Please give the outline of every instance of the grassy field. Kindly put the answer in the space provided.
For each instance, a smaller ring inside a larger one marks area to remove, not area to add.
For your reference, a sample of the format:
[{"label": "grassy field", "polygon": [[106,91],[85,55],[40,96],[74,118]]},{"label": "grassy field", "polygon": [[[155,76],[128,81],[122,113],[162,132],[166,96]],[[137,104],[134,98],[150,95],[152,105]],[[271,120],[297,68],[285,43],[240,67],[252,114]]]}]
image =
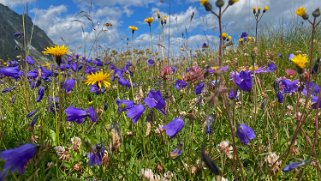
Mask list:
[{"label": "grassy field", "polygon": [[[254,180],[321,180],[321,149],[319,121],[320,96],[320,78],[317,58],[321,56],[321,32],[318,26],[312,34],[311,27],[307,22],[303,27],[299,23],[286,30],[264,28],[258,37],[242,34],[242,39],[223,40],[225,45],[219,48],[222,54],[218,56],[218,50],[204,45],[201,49],[181,53],[189,57],[178,57],[179,61],[174,62],[156,51],[130,49],[126,52],[110,52],[98,59],[67,52],[66,47],[59,46],[48,48],[45,53],[53,56],[53,62],[40,62],[27,56],[17,61],[1,60],[0,71],[0,101],[0,155],[0,180],[81,180]],[[228,45],[233,41],[234,45]]]}]

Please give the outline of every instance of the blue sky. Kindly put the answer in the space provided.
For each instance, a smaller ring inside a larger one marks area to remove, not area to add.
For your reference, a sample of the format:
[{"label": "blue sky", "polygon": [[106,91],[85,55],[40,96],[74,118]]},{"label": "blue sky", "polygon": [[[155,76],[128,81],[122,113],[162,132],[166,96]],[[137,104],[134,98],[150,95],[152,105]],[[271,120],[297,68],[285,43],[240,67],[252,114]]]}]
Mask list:
[{"label": "blue sky", "polygon": [[[129,25],[136,25],[139,29],[135,34],[135,41],[130,44],[135,47],[148,47],[150,42],[149,29],[146,23],[144,23],[144,18],[151,16],[156,17],[157,10],[163,15],[169,16],[171,27],[169,31],[168,23],[165,27],[165,36],[167,40],[170,30],[171,39],[171,47],[178,49],[182,46],[185,40],[181,38],[187,27],[188,29],[188,37],[184,36],[188,41],[188,47],[194,49],[199,48],[205,42],[209,42],[212,46],[216,45],[218,40],[217,21],[212,15],[207,13],[199,3],[199,0],[163,0],[162,4],[160,0],[93,0],[93,7],[91,15],[94,24],[92,24],[85,18],[80,16],[79,11],[88,11],[90,0],[29,0],[29,14],[36,25],[45,30],[51,39],[57,44],[65,44],[75,51],[82,51],[87,45],[87,49],[96,39],[104,49],[111,48],[121,50],[127,49],[126,39],[131,37],[131,32],[128,28]],[[251,12],[252,6],[258,6],[263,8],[264,5],[269,5],[270,9],[262,19],[261,27],[275,27],[285,25],[291,22],[297,22],[301,20],[294,15],[294,10],[300,6],[305,6],[310,11],[321,6],[320,0],[239,0],[239,2],[228,9],[223,19],[225,31],[232,35],[235,40],[244,31],[254,34],[254,20]],[[26,0],[0,0],[0,2],[12,8],[20,14],[23,9],[23,4]],[[161,30],[159,22],[155,21],[152,26],[153,38],[152,43],[153,47],[157,47]],[[103,24],[109,22],[114,25],[106,31],[102,32]],[[189,26],[190,16],[194,11],[195,15],[193,21]],[[93,30],[92,25],[97,29]],[[215,3],[215,0],[209,2]]]}]

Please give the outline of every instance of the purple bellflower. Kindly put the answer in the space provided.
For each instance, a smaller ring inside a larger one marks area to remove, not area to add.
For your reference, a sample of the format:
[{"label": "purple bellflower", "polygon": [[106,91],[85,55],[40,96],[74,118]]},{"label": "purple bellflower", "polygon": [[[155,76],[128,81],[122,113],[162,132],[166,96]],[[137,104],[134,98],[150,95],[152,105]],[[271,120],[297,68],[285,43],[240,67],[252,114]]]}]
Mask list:
[{"label": "purple bellflower", "polygon": [[187,85],[187,84],[184,80],[178,79],[180,80],[176,80],[175,84],[175,88],[178,90],[180,90],[186,87]]},{"label": "purple bellflower", "polygon": [[77,82],[73,79],[67,79],[65,82],[64,87],[66,91],[67,94],[71,92],[72,90],[73,92],[74,87],[76,83]]},{"label": "purple bellflower", "polygon": [[201,83],[197,85],[194,91],[195,94],[197,95],[202,93],[204,87],[204,83]]},{"label": "purple bellflower", "polygon": [[182,129],[184,126],[184,122],[182,118],[175,118],[175,119],[168,123],[167,125],[163,126],[163,130],[164,129],[166,130],[166,134],[171,138],[175,137]]},{"label": "purple bellflower", "polygon": [[37,152],[37,146],[33,144],[25,144],[16,148],[10,149],[0,152],[0,159],[4,160],[5,162],[2,173],[1,171],[0,174],[0,180],[4,180],[8,172],[9,171],[16,172],[20,172],[18,173],[23,174],[25,170],[25,166],[28,162],[28,161],[34,157]]},{"label": "purple bellflower", "polygon": [[240,125],[237,130],[237,135],[240,140],[243,144],[249,145],[250,140],[254,139],[255,138],[256,138],[255,132],[250,127],[245,124],[240,124]]},{"label": "purple bellflower", "polygon": [[161,112],[162,114],[166,115],[165,104],[166,106],[165,100],[164,100],[160,91],[151,90],[148,95],[148,97],[144,99],[145,104],[150,108],[155,108]]},{"label": "purple bellflower", "polygon": [[79,124],[80,124],[84,122],[86,117],[89,117],[93,123],[97,121],[97,117],[94,108],[88,108],[87,110],[79,109],[81,108],[76,108],[72,106],[70,106],[65,110],[66,116],[67,114],[66,120],[69,121],[75,121]]},{"label": "purple bellflower", "polygon": [[132,121],[134,124],[137,123],[138,119],[141,117],[145,110],[145,107],[141,104],[137,105],[136,105],[129,109],[128,109],[127,113],[126,113],[128,117],[132,119]]}]

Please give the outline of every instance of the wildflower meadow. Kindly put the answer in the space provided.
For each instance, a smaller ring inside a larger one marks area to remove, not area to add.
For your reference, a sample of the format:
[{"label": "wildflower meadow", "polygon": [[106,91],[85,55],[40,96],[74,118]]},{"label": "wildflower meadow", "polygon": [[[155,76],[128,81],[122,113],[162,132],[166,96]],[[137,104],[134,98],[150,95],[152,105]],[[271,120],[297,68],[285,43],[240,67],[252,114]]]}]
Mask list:
[{"label": "wildflower meadow", "polygon": [[[247,29],[236,35],[227,28],[225,18],[232,11],[236,10],[242,0],[201,0],[196,3],[199,9],[215,23],[216,43],[205,41],[197,48],[189,48],[186,40],[180,47],[174,47],[168,40],[171,35],[166,32],[174,18],[158,11],[126,27],[127,37],[122,50],[101,51],[99,47],[99,31],[93,42],[86,42],[89,48],[85,51],[71,48],[67,42],[44,47],[41,53],[47,60],[39,60],[29,54],[29,49],[25,47],[16,59],[0,59],[0,181],[9,180],[148,180],[152,181],[201,180],[321,180],[321,130],[320,126],[321,90],[320,68],[321,64],[321,31],[320,3],[311,11],[304,6],[298,6],[292,15],[298,22],[282,30],[277,27],[272,30],[261,22],[275,12],[269,5],[250,7],[249,15],[253,20],[254,29]],[[138,34],[143,28],[146,32],[146,46],[142,48],[135,45]],[[112,23],[100,24],[104,31],[109,31],[116,25]],[[190,25],[198,14],[193,12],[189,17]],[[175,55],[168,55],[168,49],[179,52]],[[30,35],[18,33],[22,39]],[[159,3],[171,3],[165,0]],[[12,36],[16,36],[17,32],[12,32]]]}]

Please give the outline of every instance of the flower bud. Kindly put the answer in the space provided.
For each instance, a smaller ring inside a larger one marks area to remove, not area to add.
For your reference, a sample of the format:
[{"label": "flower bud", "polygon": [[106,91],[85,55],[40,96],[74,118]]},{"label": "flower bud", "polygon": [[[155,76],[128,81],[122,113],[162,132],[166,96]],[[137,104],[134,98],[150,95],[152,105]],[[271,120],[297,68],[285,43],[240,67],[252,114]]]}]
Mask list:
[{"label": "flower bud", "polygon": [[253,7],[253,14],[256,14],[256,7]]},{"label": "flower bud", "polygon": [[301,17],[305,20],[308,20],[309,19],[309,15],[307,14],[306,14]]},{"label": "flower bud", "polygon": [[320,9],[318,8],[314,10],[312,14],[314,18],[315,17],[316,18],[320,16]]},{"label": "flower bud", "polygon": [[231,6],[240,0],[229,0],[228,3],[230,6]]},{"label": "flower bud", "polygon": [[224,0],[218,0],[216,1],[216,5],[219,9],[220,8],[224,6]]},{"label": "flower bud", "polygon": [[204,6],[206,11],[211,11],[212,9],[212,5],[209,3],[205,3]]}]

